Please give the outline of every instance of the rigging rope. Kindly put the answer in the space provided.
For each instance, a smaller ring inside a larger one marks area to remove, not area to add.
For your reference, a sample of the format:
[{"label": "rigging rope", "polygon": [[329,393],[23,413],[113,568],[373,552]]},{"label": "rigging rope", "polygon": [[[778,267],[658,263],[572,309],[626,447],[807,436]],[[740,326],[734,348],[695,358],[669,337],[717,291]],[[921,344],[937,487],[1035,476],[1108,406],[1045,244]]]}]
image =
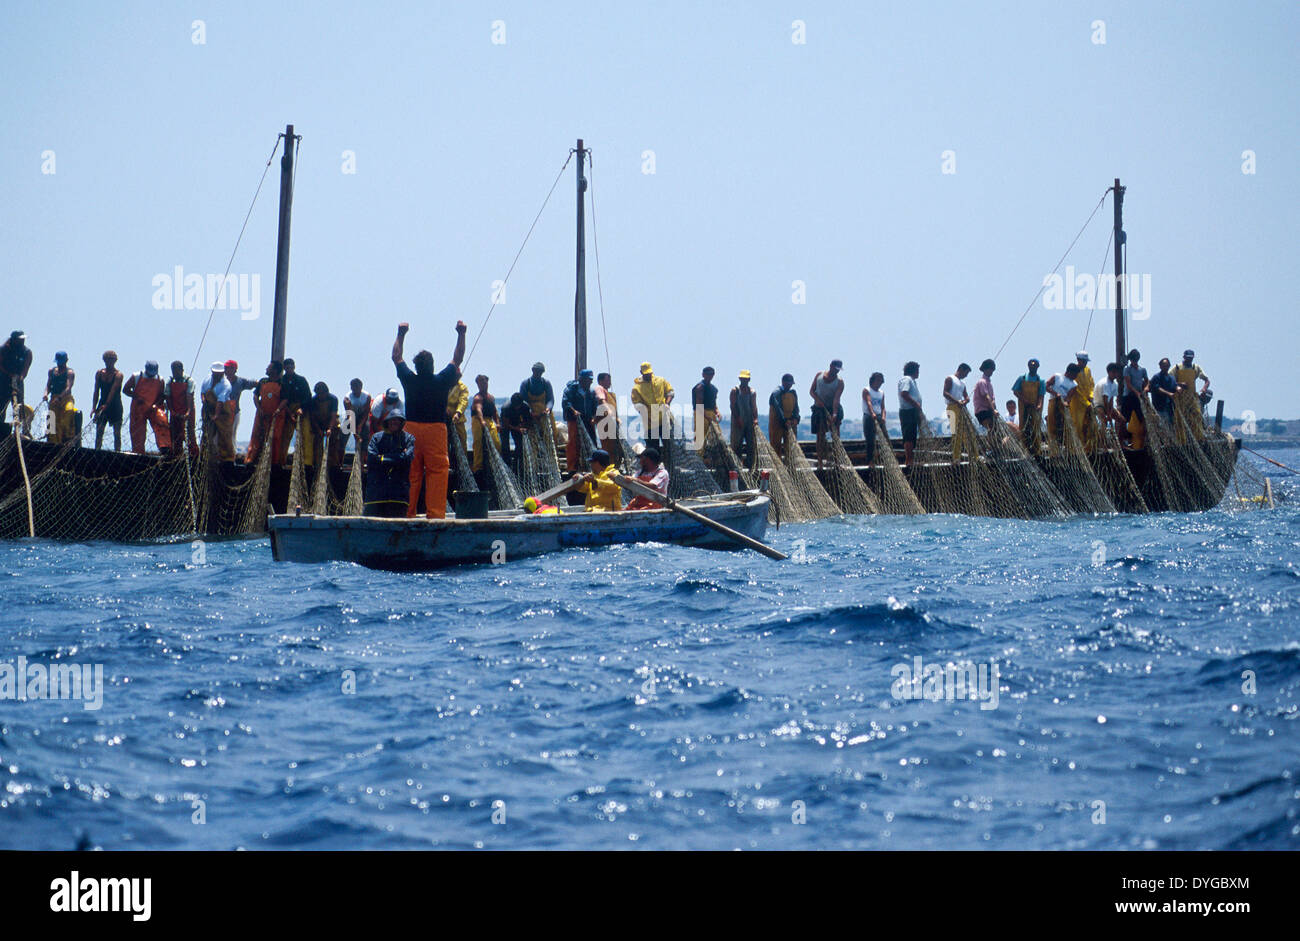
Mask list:
[{"label": "rigging rope", "polygon": [[[1103,260],[1099,268],[1099,274],[1096,282],[1099,286],[1104,275],[1106,259],[1110,253],[1110,249],[1114,239],[1114,230],[1112,226],[1103,256]],[[1094,296],[1094,302],[1090,313],[1086,330],[1081,349],[1087,349],[1087,343],[1090,333],[1091,324],[1097,309],[1096,304],[1096,299]]]},{"label": "rigging rope", "polygon": [[[277,138],[271,154],[268,158],[267,162],[233,249],[202,335],[189,372],[192,377],[214,316],[216,308],[220,303],[232,265],[248,223],[270,167],[284,134],[280,133]],[[295,135],[300,140],[300,136]]]},{"label": "rigging rope", "polygon": [[[1101,198],[1050,274],[1055,275],[1104,203],[1107,195],[1111,192],[1109,187]],[[1046,289],[1048,279],[1045,278],[1038,290],[1010,333],[994,355],[997,359]]]},{"label": "rigging rope", "polygon": [[[592,232],[597,279],[598,294],[602,329],[602,334],[606,356],[606,370],[612,374],[612,360],[609,351],[601,277],[599,250],[594,189],[594,176],[589,173],[588,180],[588,188],[591,196]],[[590,149],[587,149],[587,158],[589,167],[594,168]]]},{"label": "rigging rope", "polygon": [[[572,149],[559,171],[546,196],[509,268],[502,282],[503,291],[523,251],[564,172],[572,158],[573,154]],[[481,327],[469,352],[465,357],[462,363],[462,371],[468,363],[474,353],[492,314],[499,302],[496,298],[498,295],[494,293],[494,299]]]}]

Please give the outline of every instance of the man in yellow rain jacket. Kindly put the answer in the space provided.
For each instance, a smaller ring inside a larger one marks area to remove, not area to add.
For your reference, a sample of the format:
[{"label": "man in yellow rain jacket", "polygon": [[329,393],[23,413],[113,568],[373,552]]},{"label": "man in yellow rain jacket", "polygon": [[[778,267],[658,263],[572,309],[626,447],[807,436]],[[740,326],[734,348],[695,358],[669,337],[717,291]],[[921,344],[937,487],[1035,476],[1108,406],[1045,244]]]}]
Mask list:
[{"label": "man in yellow rain jacket", "polygon": [[602,449],[592,451],[590,458],[591,472],[583,475],[583,483],[579,491],[585,494],[585,506],[588,511],[618,511],[622,509],[621,487],[610,478],[616,469],[611,466],[610,454]]},{"label": "man in yellow rain jacket", "polygon": [[666,448],[666,442],[672,435],[672,418],[666,407],[672,403],[675,394],[672,386],[667,380],[654,375],[652,366],[648,361],[640,364],[640,375],[631,392],[631,401],[640,416],[647,446],[654,446],[662,453]]},{"label": "man in yellow rain jacket", "polygon": [[470,402],[469,388],[461,378],[452,390],[448,398],[447,407],[448,423],[452,431],[460,438],[461,446],[468,454],[468,447],[466,427],[466,415]]}]

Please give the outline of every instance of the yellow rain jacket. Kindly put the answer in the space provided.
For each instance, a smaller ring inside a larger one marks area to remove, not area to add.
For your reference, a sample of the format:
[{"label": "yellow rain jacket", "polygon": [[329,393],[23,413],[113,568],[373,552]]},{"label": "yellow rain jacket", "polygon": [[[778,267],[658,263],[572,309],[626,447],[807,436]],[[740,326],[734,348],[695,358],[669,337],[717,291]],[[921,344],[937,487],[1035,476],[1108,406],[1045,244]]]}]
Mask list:
[{"label": "yellow rain jacket", "polygon": [[595,475],[595,479],[582,485],[581,491],[586,495],[584,503],[587,511],[617,511],[622,509],[622,491],[618,484],[611,479],[612,475],[617,472],[615,467],[607,467]]}]

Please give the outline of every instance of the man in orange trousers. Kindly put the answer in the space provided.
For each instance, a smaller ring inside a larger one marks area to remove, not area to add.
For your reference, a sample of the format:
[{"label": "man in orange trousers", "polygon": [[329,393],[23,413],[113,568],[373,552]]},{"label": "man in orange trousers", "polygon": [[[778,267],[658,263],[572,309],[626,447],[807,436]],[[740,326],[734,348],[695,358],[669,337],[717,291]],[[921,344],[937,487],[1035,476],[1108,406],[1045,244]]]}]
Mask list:
[{"label": "man in orange trousers", "polygon": [[410,326],[404,322],[399,324],[391,358],[405,393],[406,431],[415,436],[415,451],[410,470],[410,489],[407,518],[415,516],[423,482],[427,519],[445,518],[449,474],[447,401],[461,374],[459,366],[465,355],[466,324],[462,320],[456,323],[457,340],[451,362],[439,372],[435,373],[432,352],[422,349],[414,358],[414,370],[403,361],[404,338]]}]

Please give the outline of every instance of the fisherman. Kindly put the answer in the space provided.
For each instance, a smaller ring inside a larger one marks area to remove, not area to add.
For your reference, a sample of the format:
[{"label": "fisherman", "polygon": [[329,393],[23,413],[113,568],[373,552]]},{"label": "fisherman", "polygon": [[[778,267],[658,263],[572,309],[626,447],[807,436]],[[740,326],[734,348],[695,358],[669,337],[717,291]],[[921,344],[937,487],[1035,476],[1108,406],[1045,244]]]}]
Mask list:
[{"label": "fisherman", "polygon": [[1039,440],[1045,395],[1045,384],[1039,374],[1040,361],[1036,358],[1031,358],[1027,364],[1028,372],[1016,380],[1011,389],[1020,404],[1020,426],[1026,445],[1032,454],[1036,452],[1040,444]]},{"label": "fisherman", "polygon": [[868,385],[862,390],[863,412],[863,429],[865,445],[866,463],[870,464],[874,461],[877,432],[884,430],[886,418],[885,403],[883,390],[884,374],[878,371],[871,374]]},{"label": "fisherman", "polygon": [[404,338],[410,326],[404,322],[399,324],[392,354],[398,377],[406,394],[407,430],[415,437],[416,447],[410,470],[410,490],[406,516],[415,517],[423,482],[427,519],[445,519],[447,489],[450,467],[448,452],[447,402],[452,389],[460,377],[460,364],[464,358],[466,326],[463,321],[456,321],[457,340],[451,360],[440,372],[435,373],[433,354],[423,349],[414,357],[415,371],[403,361]]},{"label": "fisherman", "polygon": [[712,383],[716,372],[712,366],[705,366],[701,374],[702,378],[691,390],[692,411],[698,419],[704,419],[699,423],[703,428],[703,422],[710,421],[720,423],[721,417],[718,407],[718,388]]},{"label": "fisherman", "polygon": [[370,437],[367,446],[367,466],[365,504],[364,512],[366,516],[398,518],[407,516],[410,491],[412,487],[411,464],[416,451],[416,437],[404,430],[405,418],[403,410],[399,405],[385,411],[381,430]]},{"label": "fisherman", "polygon": [[668,409],[676,395],[668,380],[654,375],[651,363],[641,362],[638,380],[634,383],[631,395],[632,404],[640,416],[646,445],[656,447],[662,454],[666,448],[666,443],[673,435],[672,416]]},{"label": "fisherman", "polygon": [[898,383],[898,394],[899,398],[898,411],[904,448],[905,466],[912,466],[915,445],[918,439],[920,422],[922,411],[922,398],[917,381],[919,377],[919,364],[915,361],[910,361],[905,364],[902,377]]},{"label": "fisherman", "polygon": [[797,447],[797,431],[800,417],[797,394],[793,388],[794,378],[792,374],[787,373],[782,376],[781,385],[774,390],[769,397],[769,419],[768,434],[771,445],[778,455],[785,457],[787,439]]},{"label": "fisherman", "polygon": [[[1201,367],[1194,362],[1195,352],[1191,349],[1185,349],[1182,361],[1173,371],[1174,377],[1179,384],[1193,390],[1203,405],[1212,397],[1210,393],[1210,378],[1204,372]],[[1195,383],[1198,379],[1204,383],[1199,393],[1195,389]]]},{"label": "fisherman", "polygon": [[523,508],[529,515],[555,515],[561,512],[559,507],[551,504],[541,503],[534,497],[530,496],[524,500]]},{"label": "fisherman", "polygon": [[1149,388],[1153,405],[1158,413],[1173,427],[1173,421],[1174,403],[1177,392],[1184,387],[1179,384],[1171,372],[1171,361],[1167,358],[1162,358],[1159,362],[1159,371],[1149,380]]},{"label": "fisherman", "polygon": [[533,364],[531,376],[521,383],[519,392],[528,404],[533,418],[538,420],[544,415],[551,415],[551,427],[553,431],[555,427],[553,409],[556,402],[551,382],[544,378],[545,365],[539,361]]},{"label": "fisherman", "polygon": [[33,361],[32,350],[26,346],[26,334],[20,330],[14,330],[0,348],[0,382],[5,398],[0,410],[0,419],[4,416],[5,409],[12,403],[14,407],[14,425],[21,425],[23,435],[30,438],[30,412],[25,408],[24,389],[25,381]]},{"label": "fisherman", "polygon": [[612,467],[610,455],[602,449],[595,449],[589,459],[590,472],[580,475],[581,485],[579,489],[585,496],[585,506],[588,511],[617,511],[622,508],[621,487],[610,478],[616,470]]},{"label": "fisherman", "polygon": [[200,388],[200,394],[203,404],[204,436],[214,442],[217,458],[221,461],[233,461],[235,457],[233,434],[234,406],[231,385],[225,377],[225,363],[213,362],[210,368],[210,374],[203,382]]},{"label": "fisherman", "polygon": [[972,401],[975,417],[979,424],[990,430],[993,428],[993,420],[997,416],[995,392],[990,378],[997,367],[993,359],[985,359],[980,365],[981,379],[976,382],[973,392]]},{"label": "fisherman", "polygon": [[180,454],[187,440],[191,456],[197,455],[199,450],[196,438],[195,417],[196,412],[194,383],[191,378],[185,376],[183,362],[174,360],[171,364],[171,375],[164,387],[164,402],[168,412],[172,454]]},{"label": "fisherman", "polygon": [[523,454],[523,439],[532,424],[533,417],[531,408],[521,393],[512,393],[510,402],[501,409],[501,444],[502,456],[510,467],[517,475],[521,473],[521,465]]},{"label": "fisherman", "polygon": [[[374,398],[364,388],[361,378],[353,378],[350,383],[350,390],[343,402],[345,418],[351,416],[346,422],[352,429],[351,434],[356,434],[356,446],[355,459],[360,460],[364,469],[366,457],[368,453],[368,443],[370,436],[370,416]],[[346,437],[342,445],[346,448]]]},{"label": "fisherman", "polygon": [[598,446],[611,454],[612,459],[617,460],[621,456],[622,450],[620,419],[616,394],[612,388],[612,375],[607,372],[602,372],[597,375],[596,385],[593,389],[598,403],[596,427]]},{"label": "fisherman", "polygon": [[114,451],[121,451],[121,435],[124,411],[121,394],[124,376],[116,367],[117,355],[112,349],[103,354],[104,368],[96,372],[92,406],[92,420],[96,426],[96,450],[102,448],[105,426],[112,425],[114,433]]},{"label": "fisherman", "polygon": [[1048,413],[1047,424],[1049,432],[1057,442],[1062,442],[1066,439],[1064,426],[1067,410],[1073,415],[1073,404],[1077,399],[1077,376],[1079,372],[1078,362],[1069,364],[1063,374],[1053,374],[1048,380],[1045,387],[1046,391],[1051,397]]},{"label": "fisherman", "polygon": [[123,387],[123,393],[132,400],[129,418],[129,428],[133,453],[145,454],[147,424],[153,428],[155,443],[161,453],[171,450],[171,441],[168,423],[162,404],[164,400],[164,384],[160,376],[157,361],[148,360],[142,373],[133,374]]},{"label": "fisherman", "polygon": [[339,420],[339,398],[332,394],[324,381],[318,381],[313,388],[314,393],[307,410],[308,422],[308,434],[306,440],[309,446],[304,453],[304,466],[321,467],[323,457],[326,466],[338,466],[342,464],[343,446]]},{"label": "fisherman", "polygon": [[[669,472],[663,465],[660,452],[654,448],[645,448],[638,457],[639,469],[634,479],[664,495],[668,496]],[[627,505],[625,510],[654,509],[662,505],[641,495],[635,495]]]},{"label": "fisherman", "polygon": [[257,386],[256,381],[241,377],[237,375],[238,363],[234,359],[230,359],[225,362],[225,375],[232,388],[233,411],[232,440],[237,446],[238,438],[238,429],[240,421],[242,392],[255,390]]},{"label": "fisherman", "polygon": [[468,386],[462,379],[458,379],[448,398],[447,407],[447,412],[449,431],[457,435],[460,440],[460,449],[468,454],[468,443],[466,422],[467,414],[470,403],[470,396]]},{"label": "fisherman", "polygon": [[395,388],[389,388],[382,397],[374,400],[370,412],[370,426],[369,431],[372,436],[384,430],[384,420],[391,411],[398,408],[403,408],[399,390]]},{"label": "fisherman", "polygon": [[1076,356],[1076,362],[1079,367],[1077,378],[1078,389],[1077,396],[1084,407],[1091,408],[1094,403],[1095,381],[1089,367],[1090,357],[1086,351],[1077,351]]},{"label": "fisherman", "polygon": [[1017,417],[1017,403],[1015,399],[1008,399],[1005,404],[1007,411],[1006,425],[1013,431],[1019,431],[1019,425]]},{"label": "fisherman", "polygon": [[282,399],[286,405],[283,456],[284,461],[288,462],[290,458],[290,447],[298,432],[298,447],[305,447],[303,441],[303,418],[312,396],[312,389],[306,378],[296,372],[296,364],[293,358],[285,358],[283,362],[283,374],[281,390]]},{"label": "fisherman", "polygon": [[471,403],[473,440],[474,445],[472,470],[477,474],[482,471],[486,460],[485,456],[489,447],[501,452],[501,438],[498,426],[499,416],[495,398],[489,391],[489,377],[480,373],[476,378],[477,391]]},{"label": "fisherman", "polygon": [[[1149,380],[1147,370],[1140,366],[1140,352],[1136,349],[1131,349],[1127,355],[1127,364],[1122,370],[1120,410],[1124,425],[1124,435],[1126,439],[1132,434],[1131,427],[1135,413],[1139,424],[1144,423],[1140,402],[1140,398],[1148,392]],[[1142,449],[1139,445],[1134,443],[1134,449]],[[1143,440],[1145,437],[1145,429],[1143,429]]]},{"label": "fisherman", "polygon": [[566,456],[566,466],[576,471],[580,464],[580,436],[584,429],[594,448],[596,448],[595,421],[598,404],[593,388],[594,372],[589,369],[583,369],[576,380],[571,380],[566,384],[561,399],[561,410],[567,423]]},{"label": "fisherman", "polygon": [[826,455],[826,437],[828,433],[838,437],[843,415],[841,400],[845,385],[843,378],[839,375],[842,365],[841,359],[833,359],[827,370],[815,374],[809,392],[811,404],[810,415],[811,429],[816,436],[816,451],[819,469],[823,466]]},{"label": "fisherman", "polygon": [[42,402],[48,402],[50,418],[47,429],[47,439],[57,445],[77,438],[76,421],[76,409],[72,391],[75,380],[75,371],[68,366],[68,354],[62,350],[55,354],[55,365],[48,371],[47,382]]},{"label": "fisherman", "polygon": [[756,392],[750,384],[751,374],[748,369],[738,372],[738,385],[730,389],[730,433],[732,450],[740,457],[744,467],[752,471],[756,463],[756,435],[758,424],[758,417],[756,401]]},{"label": "fisherman", "polygon": [[1122,439],[1123,435],[1119,430],[1122,419],[1118,410],[1120,386],[1119,382],[1122,370],[1118,363],[1109,363],[1106,367],[1106,379],[1096,390],[1097,405],[1099,417],[1103,427],[1110,427],[1115,429],[1118,436]]},{"label": "fisherman", "polygon": [[253,395],[255,418],[250,440],[245,456],[245,465],[255,465],[262,449],[267,446],[269,438],[271,464],[278,465],[284,463],[284,451],[287,443],[285,426],[288,407],[283,395],[283,364],[276,360],[269,363],[266,369],[266,376],[259,380]]}]

